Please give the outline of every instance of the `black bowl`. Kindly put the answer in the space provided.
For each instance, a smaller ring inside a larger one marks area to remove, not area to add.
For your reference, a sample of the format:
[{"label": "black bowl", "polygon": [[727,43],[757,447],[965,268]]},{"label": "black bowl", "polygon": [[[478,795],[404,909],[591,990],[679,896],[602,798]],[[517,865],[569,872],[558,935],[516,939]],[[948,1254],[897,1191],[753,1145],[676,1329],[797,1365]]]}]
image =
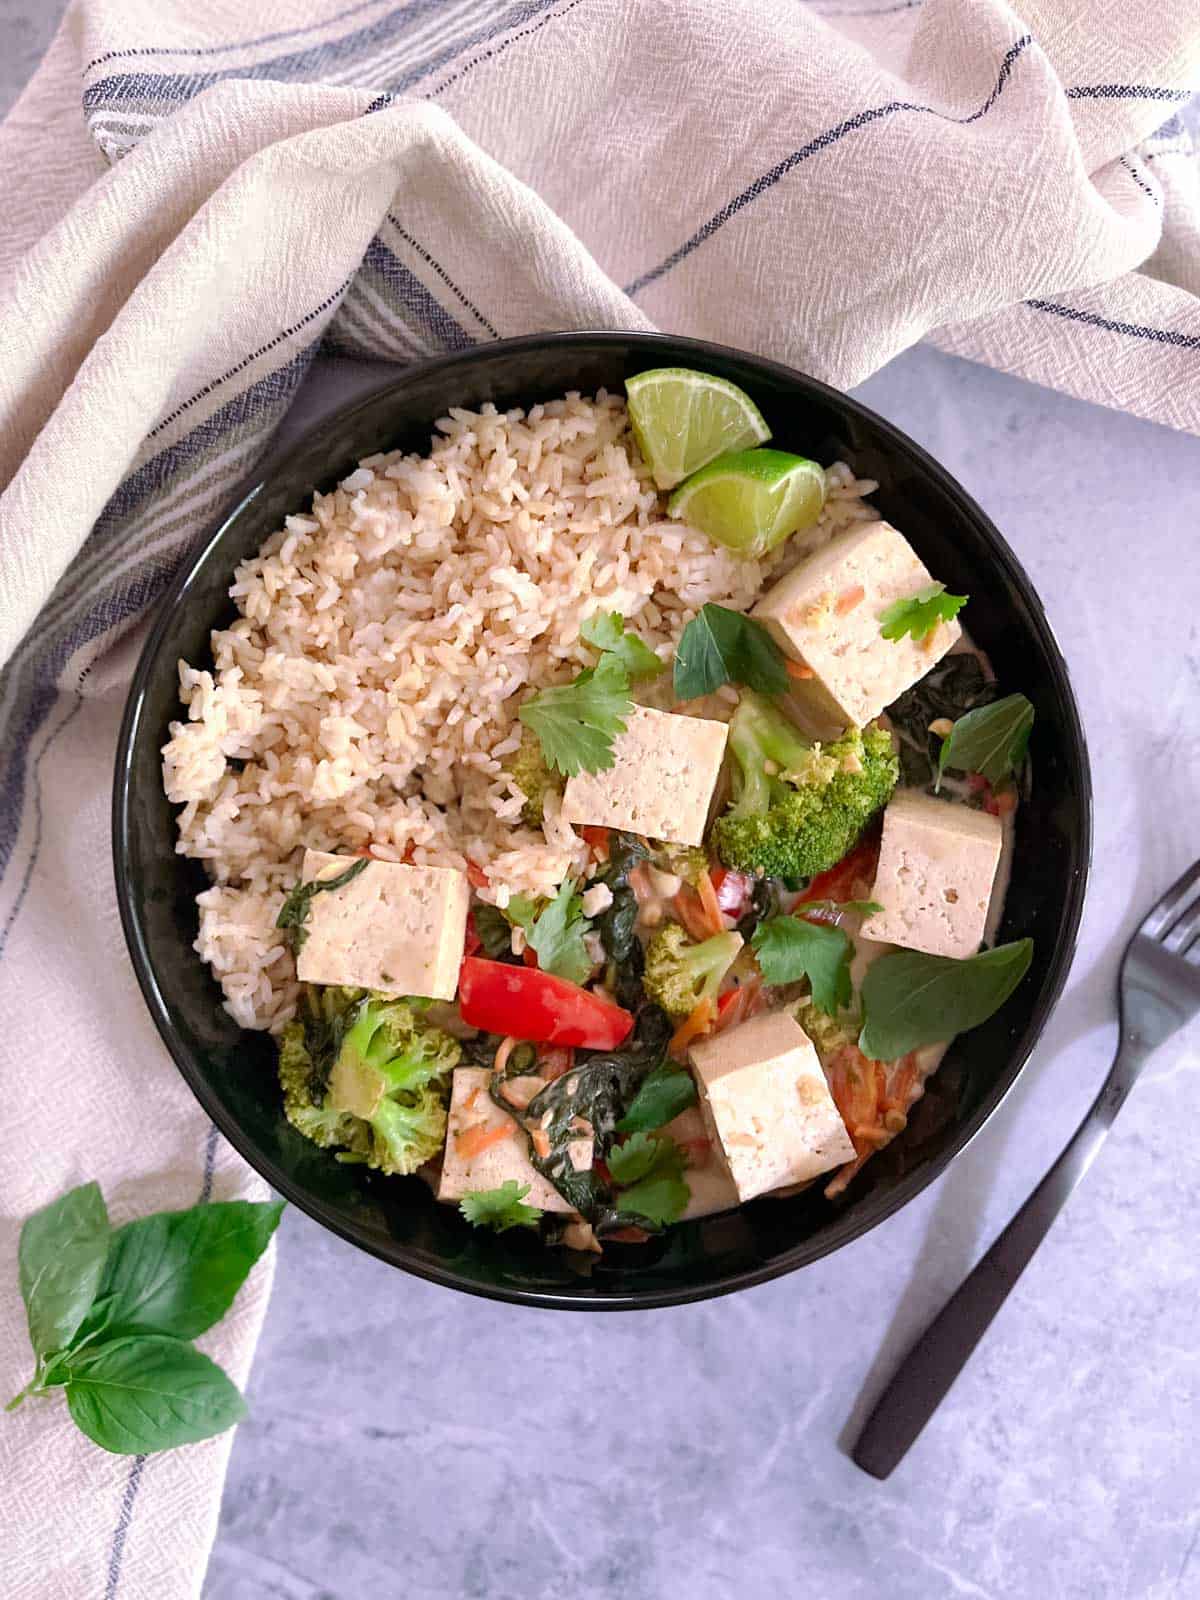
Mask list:
[{"label": "black bowl", "polygon": [[[854,1239],[899,1209],[945,1168],[989,1118],[1020,1072],[1059,993],[1076,939],[1090,855],[1090,782],[1084,739],[1065,664],[1028,577],[985,514],[941,467],[899,431],[853,400],[781,365],[708,344],[670,337],[615,333],[567,333],[504,341],[409,369],[394,384],[319,424],[252,490],[174,581],[137,667],[120,735],[113,801],[115,877],[126,939],[146,1002],[181,1072],[223,1134],[277,1191],[351,1242],[419,1276],[467,1291],[526,1304],[570,1308],[636,1308],[686,1302],[755,1284],[805,1265]],[[839,1203],[828,1203],[816,1187],[787,1200],[764,1198],[732,1212],[677,1226],[645,1246],[610,1246],[602,1258],[540,1247],[535,1238],[477,1232],[415,1179],[384,1179],[335,1161],[297,1136],[281,1115],[269,1038],[239,1030],[221,1008],[218,987],[193,951],[203,870],[175,853],[175,818],[162,790],[159,751],[178,712],[176,662],[209,660],[209,633],[234,615],[227,593],[233,569],[320,488],[328,489],[362,457],[392,447],[426,450],[433,420],[453,405],[526,405],[573,390],[619,389],[627,375],[663,365],[686,365],[724,376],[746,389],[768,418],[777,445],[829,463],[840,458],[881,485],[873,500],[952,591],[971,595],[970,627],[1007,689],[1026,692],[1037,708],[1031,751],[1037,782],[1018,814],[1015,861],[1000,937],[1033,936],[1035,952],[1029,975],[999,1014],[951,1048],[904,1134],[870,1163]]]}]

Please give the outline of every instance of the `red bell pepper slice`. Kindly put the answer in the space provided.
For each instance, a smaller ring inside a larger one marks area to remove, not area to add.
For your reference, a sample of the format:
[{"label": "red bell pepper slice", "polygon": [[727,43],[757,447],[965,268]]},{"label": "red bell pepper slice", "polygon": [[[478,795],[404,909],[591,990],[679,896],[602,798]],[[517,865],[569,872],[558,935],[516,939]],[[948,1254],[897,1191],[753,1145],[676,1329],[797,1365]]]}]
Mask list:
[{"label": "red bell pepper slice", "polygon": [[463,1020],[472,1027],[529,1041],[598,1049],[614,1049],[625,1041],[632,1030],[635,1019],[628,1011],[564,979],[533,969],[473,956],[463,959],[459,981],[459,1005]]},{"label": "red bell pepper slice", "polygon": [[868,889],[874,880],[879,858],[880,835],[878,829],[872,829],[842,860],[826,871],[814,877],[802,895],[795,909],[808,902],[828,900],[842,902],[859,898],[856,888]]}]

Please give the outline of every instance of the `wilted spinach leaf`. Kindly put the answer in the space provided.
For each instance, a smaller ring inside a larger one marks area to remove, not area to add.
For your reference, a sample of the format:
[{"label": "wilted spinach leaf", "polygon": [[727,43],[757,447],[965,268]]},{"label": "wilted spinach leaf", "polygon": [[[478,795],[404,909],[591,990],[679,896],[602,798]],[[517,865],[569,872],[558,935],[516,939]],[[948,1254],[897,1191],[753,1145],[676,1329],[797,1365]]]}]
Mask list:
[{"label": "wilted spinach leaf", "polygon": [[929,723],[941,718],[954,721],[969,711],[994,702],[1000,695],[998,686],[988,680],[978,657],[972,651],[948,654],[922,679],[887,708],[887,714],[900,740],[900,756],[903,782],[908,787],[932,789],[936,781],[941,740],[929,731]]}]

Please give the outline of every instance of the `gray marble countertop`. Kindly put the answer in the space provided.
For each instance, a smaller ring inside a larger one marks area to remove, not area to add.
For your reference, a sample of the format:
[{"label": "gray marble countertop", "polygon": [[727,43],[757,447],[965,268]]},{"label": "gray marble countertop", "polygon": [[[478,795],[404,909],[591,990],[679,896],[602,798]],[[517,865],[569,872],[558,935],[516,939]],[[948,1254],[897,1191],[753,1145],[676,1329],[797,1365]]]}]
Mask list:
[{"label": "gray marble countertop", "polygon": [[[1078,955],[1063,999],[1030,1065],[998,1115],[939,1182],[873,1234],[796,1275],[727,1299],[633,1316],[580,1316],[496,1306],[413,1280],[353,1250],[292,1209],[282,1224],[275,1291],[249,1389],[250,1417],[237,1434],[205,1600],[356,1600],[364,1594],[420,1600],[519,1600],[553,1591],[586,1600],[648,1596],[812,1596],[816,1600],[1110,1600],[1200,1596],[1200,1270],[1195,1242],[1200,1045],[1194,1029],[1161,1054],[1128,1104],[1106,1149],[945,1404],[893,1479],[879,1485],[851,1465],[844,1448],[899,1356],[1059,1151],[1103,1079],[1115,1040],[1114,986],[1118,956],[1143,907],[1200,851],[1200,558],[1200,442],[918,348],[875,376],[858,393],[942,460],[1000,525],[1041,592],[1071,668],[1090,740],[1096,791],[1096,860]],[[54,4],[0,0],[0,111],[45,46]]]}]

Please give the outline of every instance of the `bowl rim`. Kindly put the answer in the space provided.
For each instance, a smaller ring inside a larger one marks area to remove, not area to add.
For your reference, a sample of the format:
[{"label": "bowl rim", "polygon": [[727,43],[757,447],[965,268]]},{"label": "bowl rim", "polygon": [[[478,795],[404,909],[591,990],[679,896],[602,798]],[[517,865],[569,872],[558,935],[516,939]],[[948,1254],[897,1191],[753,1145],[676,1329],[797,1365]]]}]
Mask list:
[{"label": "bowl rim", "polygon": [[[969,1147],[1006,1098],[1023,1071],[1059,999],[1075,952],[1093,850],[1093,790],[1087,741],[1066,662],[1040,598],[1018,558],[990,518],[947,469],[894,424],[854,398],[789,365],[732,347],[662,332],[600,329],[551,331],[495,341],[398,368],[395,379],[321,415],[278,455],[268,454],[267,468],[257,467],[215,529],[185,557],[160,600],[130,683],[117,740],[111,812],[112,854],[120,921],[137,981],[157,1030],[188,1087],[224,1138],[277,1193],[339,1237],[387,1263],[424,1280],[485,1299],[538,1308],[581,1311],[652,1310],[723,1296],[782,1277],[829,1255],[887,1221],[938,1178]],[[735,1271],[708,1285],[647,1291],[592,1291],[577,1295],[552,1290],[483,1283],[414,1255],[409,1246],[371,1238],[322,1200],[306,1192],[275,1160],[259,1151],[198,1070],[168,1011],[130,884],[134,742],[142,722],[146,696],[172,616],[229,527],[299,455],[311,450],[320,435],[424,376],[549,347],[633,345],[647,351],[672,350],[671,366],[708,357],[743,363],[851,411],[909,458],[983,535],[992,556],[1021,595],[1049,663],[1053,688],[1067,727],[1066,753],[1078,791],[1080,812],[1075,867],[1063,907],[1062,928],[1034,1009],[1004,1068],[943,1151],[903,1176],[868,1216],[857,1216],[854,1206],[821,1232],[819,1245],[803,1240],[762,1265]]]}]

